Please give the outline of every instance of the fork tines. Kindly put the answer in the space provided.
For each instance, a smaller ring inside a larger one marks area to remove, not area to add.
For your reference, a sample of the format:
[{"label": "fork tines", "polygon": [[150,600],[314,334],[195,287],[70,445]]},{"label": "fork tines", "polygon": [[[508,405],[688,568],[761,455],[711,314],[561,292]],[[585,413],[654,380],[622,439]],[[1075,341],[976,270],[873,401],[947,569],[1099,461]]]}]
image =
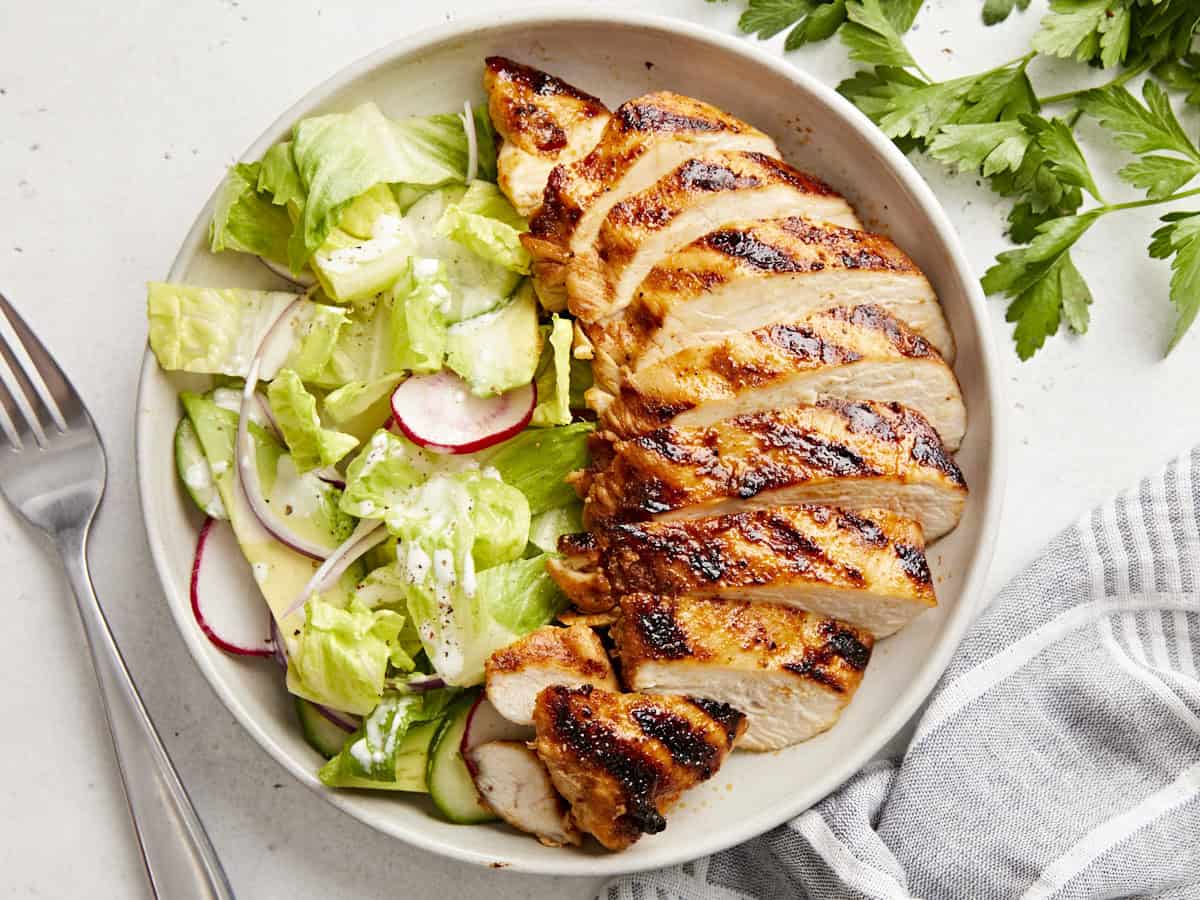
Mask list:
[{"label": "fork tines", "polygon": [[63,433],[68,430],[67,418],[62,409],[78,406],[78,402],[56,363],[6,299],[0,293],[0,430],[14,450],[22,450],[30,436],[39,447],[45,447],[52,436],[48,429]]}]

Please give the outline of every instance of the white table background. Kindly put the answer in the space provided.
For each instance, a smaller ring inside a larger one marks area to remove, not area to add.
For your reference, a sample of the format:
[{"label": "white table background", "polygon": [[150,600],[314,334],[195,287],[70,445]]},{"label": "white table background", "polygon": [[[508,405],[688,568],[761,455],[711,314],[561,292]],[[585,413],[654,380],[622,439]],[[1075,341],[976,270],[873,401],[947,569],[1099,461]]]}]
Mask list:
[{"label": "white table background", "polygon": [[[323,5],[317,0],[205,0],[110,3],[0,1],[0,285],[75,378],[104,434],[110,461],[109,491],[90,546],[94,580],[134,675],[241,897],[586,898],[598,885],[592,880],[536,878],[467,867],[386,839],[329,806],[296,783],[243,733],[204,682],[175,631],[152,569],[137,502],[133,461],[133,402],[145,338],[144,281],[163,277],[192,220],[227,166],[284,107],[335,70],[394,38],[443,21],[515,5],[507,0],[361,0]],[[1096,295],[1092,332],[1084,339],[1058,338],[1032,362],[1020,364],[1012,350],[1000,300],[989,301],[1007,394],[1010,471],[1004,519],[987,597],[992,596],[1052,535],[1092,505],[1200,439],[1195,388],[1200,332],[1164,361],[1159,357],[1170,331],[1167,266],[1147,260],[1144,250],[1156,214],[1138,210],[1100,222],[1075,254]],[[83,639],[56,562],[4,506],[0,511],[0,571],[4,580],[0,666],[0,772],[0,890],[11,897],[147,896]],[[976,0],[929,0],[911,39],[915,52],[937,78],[976,70],[1023,53],[1044,2],[999,28],[982,29]],[[945,204],[979,273],[1002,246],[1003,207],[971,177],[950,177],[935,163],[917,161]],[[661,11],[732,33],[741,4],[683,0],[599,0],[575,5]],[[833,84],[852,71],[840,46],[833,42],[789,57]],[[1038,61],[1031,70],[1043,95],[1077,84],[1081,69]],[[1113,172],[1118,158],[1096,132],[1084,131],[1095,170]]]}]

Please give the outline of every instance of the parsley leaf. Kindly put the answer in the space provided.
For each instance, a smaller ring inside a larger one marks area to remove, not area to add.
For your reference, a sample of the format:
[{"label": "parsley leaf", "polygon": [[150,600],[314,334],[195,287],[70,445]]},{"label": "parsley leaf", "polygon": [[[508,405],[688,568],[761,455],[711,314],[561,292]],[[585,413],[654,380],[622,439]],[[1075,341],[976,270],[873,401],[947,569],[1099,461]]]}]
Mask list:
[{"label": "parsley leaf", "polygon": [[1004,293],[1013,299],[1006,312],[1006,320],[1015,323],[1014,334],[1018,356],[1025,361],[1042,347],[1046,338],[1056,334],[1064,314],[1071,328],[1078,331],[1086,330],[1091,294],[1069,255],[1069,250],[1100,216],[1099,212],[1063,217],[1040,224],[1029,246],[1002,252],[980,282],[987,294]]},{"label": "parsley leaf", "polygon": [[1185,103],[1200,106],[1200,53],[1190,53],[1179,59],[1168,60],[1158,64],[1152,71],[1170,87],[1176,90],[1186,91]]},{"label": "parsley leaf", "polygon": [[1042,54],[1088,62],[1098,58],[1104,67],[1112,66],[1124,60],[1129,44],[1131,31],[1131,16],[1126,0],[1051,0],[1051,10],[1043,19],[1039,30],[1032,39],[1032,47]]},{"label": "parsley leaf", "polygon": [[965,124],[950,124],[943,127],[929,145],[930,154],[936,159],[949,165],[956,165],[960,171],[980,169],[986,178],[1004,171],[1016,171],[1021,165],[1032,136],[1020,122],[1008,120],[993,123]]},{"label": "parsley leaf", "polygon": [[1123,167],[1118,173],[1124,181],[1146,192],[1149,199],[1160,200],[1169,196],[1200,174],[1200,163],[1192,160],[1166,156],[1148,155]]},{"label": "parsley leaf", "polygon": [[1200,308],[1200,212],[1173,212],[1163,216],[1162,220],[1165,224],[1154,232],[1149,249],[1150,256],[1161,259],[1172,258],[1171,267],[1172,271],[1170,297],[1177,310],[1176,326],[1168,347],[1168,352],[1174,348],[1192,325]]},{"label": "parsley leaf", "polygon": [[1080,105],[1085,112],[1098,120],[1103,127],[1113,133],[1117,145],[1137,154],[1142,154],[1154,151],[1170,151],[1200,160],[1200,152],[1187,136],[1171,108],[1168,96],[1156,82],[1147,79],[1143,88],[1144,106],[1123,86],[1110,86],[1089,91],[1082,95]]},{"label": "parsley leaf", "polygon": [[823,3],[798,22],[787,36],[784,47],[785,51],[792,51],[808,43],[815,43],[829,39],[847,19],[846,0],[833,0],[833,2]]},{"label": "parsley leaf", "polygon": [[1023,11],[1028,8],[1030,0],[985,0],[983,11],[983,20],[986,25],[993,25],[1005,20],[1012,12],[1015,7]]},{"label": "parsley leaf", "polygon": [[845,5],[849,21],[841,30],[842,41],[850,49],[849,58],[874,65],[916,68],[916,63],[905,46],[897,27],[881,6],[881,0],[851,0]]},{"label": "parsley leaf", "polygon": [[739,20],[738,27],[743,33],[754,34],[763,40],[773,37],[812,12],[816,4],[813,0],[752,0]]}]

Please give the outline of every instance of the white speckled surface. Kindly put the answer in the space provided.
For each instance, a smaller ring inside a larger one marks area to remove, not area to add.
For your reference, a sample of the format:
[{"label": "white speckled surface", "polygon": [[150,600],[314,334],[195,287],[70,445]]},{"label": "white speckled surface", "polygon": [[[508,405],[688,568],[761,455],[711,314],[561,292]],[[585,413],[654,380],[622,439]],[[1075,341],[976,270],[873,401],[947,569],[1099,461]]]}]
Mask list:
[{"label": "white speckled surface", "polygon": [[[338,812],[290,780],[236,725],[201,679],[163,607],[143,535],[132,474],[133,397],[145,334],[143,281],[163,276],[190,222],[229,162],[282,110],[313,84],[393,37],[457,16],[513,5],[492,0],[382,4],[363,0],[326,7],[308,0],[214,0],[160,3],[23,5],[7,0],[0,5],[0,285],[74,375],[104,433],[110,456],[110,486],[91,547],[95,582],[135,677],[242,897],[389,897],[586,898],[596,883],[496,873],[452,863],[383,838]],[[1143,254],[1156,213],[1140,210],[1099,223],[1075,254],[1096,295],[1092,333],[1082,340],[1057,339],[1031,363],[1019,364],[1008,346],[1001,302],[991,301],[1009,391],[1011,467],[1004,525],[991,578],[993,590],[1010,578],[1052,534],[1099,500],[1200,439],[1193,389],[1200,333],[1188,340],[1165,362],[1159,358],[1170,328],[1166,269]],[[0,769],[8,774],[0,788],[0,869],[4,894],[24,897],[147,896],[80,631],[52,557],[4,508],[0,510],[0,569],[5,573],[8,634],[2,663]],[[973,2],[928,0],[911,45],[935,76],[966,72],[1022,53],[1041,5],[1002,27],[983,31]],[[980,272],[1002,246],[1001,220],[1006,210],[968,177],[950,178],[934,163],[917,162],[936,189]],[[587,5],[655,10],[733,31],[738,6],[694,0],[608,0]],[[832,84],[851,70],[839,45],[794,53],[790,59]],[[1079,69],[1038,62],[1032,73],[1042,94],[1078,84]],[[1119,157],[1098,137],[1087,146],[1097,172],[1112,172]]]}]

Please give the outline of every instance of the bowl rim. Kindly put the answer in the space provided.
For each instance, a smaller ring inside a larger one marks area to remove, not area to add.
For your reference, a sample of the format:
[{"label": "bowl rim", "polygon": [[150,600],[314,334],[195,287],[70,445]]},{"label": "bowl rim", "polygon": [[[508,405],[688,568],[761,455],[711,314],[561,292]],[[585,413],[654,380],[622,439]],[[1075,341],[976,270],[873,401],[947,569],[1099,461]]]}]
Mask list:
[{"label": "bowl rim", "polygon": [[[983,505],[978,538],[957,602],[945,621],[943,636],[911,678],[904,692],[855,753],[845,756],[841,765],[814,776],[816,800],[795,802],[783,800],[687,846],[666,845],[630,866],[623,854],[585,856],[567,853],[503,863],[504,870],[545,875],[612,876],[684,863],[731,847],[760,835],[804,812],[845,783],[893,738],[927,699],[969,626],[984,604],[981,596],[993,556],[1004,499],[1008,457],[1003,425],[1006,415],[995,345],[984,296],[955,231],[934,193],[906,156],[852,103],[796,65],[732,35],[670,16],[624,10],[583,9],[565,10],[540,5],[487,14],[477,14],[418,31],[380,47],[333,73],[296,100],[237,158],[256,159],[303,115],[361,77],[398,59],[491,31],[519,26],[585,25],[633,27],[697,41],[747,58],[754,65],[766,67],[838,114],[890,167],[924,213],[966,287],[967,311],[979,337],[981,376],[991,410],[986,491],[972,500]],[[143,398],[159,368],[148,345],[140,371],[135,419],[135,458],[139,503],[153,562],[178,631],[207,683],[236,720],[278,764],[336,808],[377,831],[438,855],[482,866],[496,866],[497,856],[429,835],[359,808],[352,793],[327,790],[304,762],[295,759],[260,726],[206,656],[202,634],[193,627],[188,604],[171,599],[180,589],[173,583],[165,542],[154,525],[148,500],[153,494],[150,474],[156,461],[150,458],[147,440],[153,417]],[[215,198],[223,182],[219,181],[181,245],[167,275],[167,281],[179,280],[191,256],[203,245]]]}]

